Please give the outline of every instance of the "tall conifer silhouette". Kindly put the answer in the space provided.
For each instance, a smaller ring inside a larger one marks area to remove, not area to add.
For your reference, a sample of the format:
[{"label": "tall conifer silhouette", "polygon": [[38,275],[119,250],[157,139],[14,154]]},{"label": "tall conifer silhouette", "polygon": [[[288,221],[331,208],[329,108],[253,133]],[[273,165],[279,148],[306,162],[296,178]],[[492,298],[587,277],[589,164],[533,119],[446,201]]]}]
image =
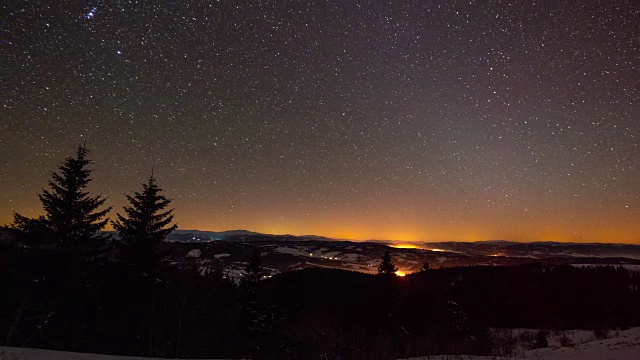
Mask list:
[{"label": "tall conifer silhouette", "polygon": [[91,180],[90,174],[94,171],[88,167],[92,162],[87,159],[88,149],[83,145],[77,147],[75,157],[68,157],[63,164],[59,166],[59,172],[51,172],[51,179],[48,183],[50,189],[43,189],[39,197],[46,214],[35,219],[31,219],[16,213],[14,217],[13,227],[20,229],[29,239],[36,237],[40,240],[51,240],[62,244],[85,245],[91,240],[102,240],[105,236],[97,233],[108,223],[108,219],[103,219],[112,207],[101,210],[97,209],[103,206],[107,199],[103,195],[90,196],[86,189]]},{"label": "tall conifer silhouette", "polygon": [[394,275],[398,269],[394,264],[392,261],[391,256],[389,252],[385,252],[381,258],[382,260],[378,268],[378,272],[379,274],[390,275]]},{"label": "tall conifer silhouette", "polygon": [[117,214],[117,220],[113,223],[114,227],[119,233],[121,239],[119,249],[126,262],[140,267],[144,272],[154,270],[160,260],[159,247],[160,243],[171,232],[177,228],[176,224],[170,225],[173,220],[172,210],[165,210],[172,201],[161,194],[162,188],[157,185],[155,178],[152,174],[143,186],[143,192],[134,192],[133,196],[126,195],[131,206],[124,206],[124,215]]},{"label": "tall conifer silhouette", "polygon": [[263,269],[261,262],[260,255],[258,251],[255,248],[245,269],[245,279],[248,283],[253,284],[257,283],[262,277]]}]

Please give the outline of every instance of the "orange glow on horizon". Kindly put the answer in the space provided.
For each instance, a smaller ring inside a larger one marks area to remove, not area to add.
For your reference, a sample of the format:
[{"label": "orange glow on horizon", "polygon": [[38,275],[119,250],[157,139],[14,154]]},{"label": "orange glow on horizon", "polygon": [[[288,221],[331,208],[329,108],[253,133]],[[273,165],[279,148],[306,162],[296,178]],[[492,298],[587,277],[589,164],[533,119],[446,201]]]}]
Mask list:
[{"label": "orange glow on horizon", "polygon": [[[410,216],[396,215],[383,216],[374,208],[360,208],[354,205],[354,210],[336,209],[301,215],[297,212],[291,213],[285,208],[279,208],[272,213],[264,210],[267,206],[244,209],[237,206],[231,214],[206,206],[184,201],[176,197],[174,215],[180,230],[220,231],[242,229],[267,234],[315,235],[338,239],[358,241],[379,240],[397,243],[396,247],[414,243],[429,242],[503,240],[519,242],[544,241],[587,243],[619,243],[640,244],[640,222],[636,221],[640,213],[634,208],[620,212],[613,211],[611,217],[605,217],[590,207],[575,216],[575,220],[569,221],[557,212],[542,213],[525,217],[509,213],[508,217],[496,211],[450,219],[424,211],[429,216],[428,221],[416,220]],[[8,206],[0,214],[0,225],[11,224],[14,211],[31,218],[45,214],[36,196],[38,189],[33,189],[32,193],[25,195],[29,201],[14,207]],[[120,211],[126,200],[119,194],[105,193],[114,209],[109,215],[112,219]],[[104,230],[113,230],[110,222]],[[440,253],[441,249],[424,249]],[[122,189],[123,194],[131,191]]]},{"label": "orange glow on horizon", "polygon": [[[371,240],[400,241],[396,244],[389,244],[390,247],[401,249],[423,249],[435,252],[445,252],[446,250],[435,248],[429,249],[410,243],[404,243],[405,239],[391,238],[382,235],[378,235],[374,232],[337,230],[337,231],[313,228],[308,229],[296,226],[292,222],[291,226],[282,225],[262,226],[253,226],[238,221],[225,226],[212,226],[208,221],[194,223],[182,221],[179,224],[179,230],[221,231],[239,229],[244,229],[260,233],[278,235],[288,234],[297,236],[308,235],[314,235],[323,236],[334,239],[340,239],[352,241],[366,241]],[[519,242],[544,241],[587,243],[593,242],[600,243],[619,243],[640,244],[640,238],[635,235],[621,234],[622,238],[618,239],[605,231],[595,232],[589,237],[574,237],[562,235],[560,231],[548,231],[537,234],[521,237],[516,234],[509,236],[488,233],[471,235],[466,233],[461,236],[454,233],[441,233],[436,236],[429,236],[412,240],[418,242],[439,242],[456,241],[467,242],[493,240],[505,240]],[[39,211],[34,213],[24,212],[35,218],[43,213]],[[113,231],[113,226],[109,222],[104,230]],[[10,223],[12,219],[6,219],[4,224]],[[500,254],[491,254],[495,256]]]},{"label": "orange glow on horizon", "polygon": [[396,276],[403,277],[407,275],[407,273],[403,271],[399,270],[398,269],[395,273]]},{"label": "orange glow on horizon", "polygon": [[399,249],[420,249],[423,247],[413,244],[392,244],[388,246]]}]

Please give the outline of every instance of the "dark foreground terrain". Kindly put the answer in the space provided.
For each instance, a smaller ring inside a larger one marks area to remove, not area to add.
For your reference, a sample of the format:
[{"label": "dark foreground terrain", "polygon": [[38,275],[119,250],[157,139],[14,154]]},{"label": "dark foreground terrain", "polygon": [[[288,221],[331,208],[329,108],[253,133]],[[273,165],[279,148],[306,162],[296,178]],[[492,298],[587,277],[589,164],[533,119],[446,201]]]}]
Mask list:
[{"label": "dark foreground terrain", "polygon": [[[433,354],[494,354],[497,346],[490,337],[489,328],[586,329],[599,330],[640,326],[640,274],[618,266],[580,267],[532,262],[515,266],[475,266],[432,269],[401,277],[376,275],[338,269],[313,268],[281,273],[254,283],[244,281],[236,282],[219,266],[202,276],[196,256],[179,263],[166,259],[155,274],[141,273],[111,257],[108,244],[97,250],[14,246],[6,242],[2,247],[3,259],[0,276],[0,345],[110,354],[190,358],[241,358],[298,359],[302,358],[385,359]],[[242,245],[248,254],[257,246],[249,242]]]}]

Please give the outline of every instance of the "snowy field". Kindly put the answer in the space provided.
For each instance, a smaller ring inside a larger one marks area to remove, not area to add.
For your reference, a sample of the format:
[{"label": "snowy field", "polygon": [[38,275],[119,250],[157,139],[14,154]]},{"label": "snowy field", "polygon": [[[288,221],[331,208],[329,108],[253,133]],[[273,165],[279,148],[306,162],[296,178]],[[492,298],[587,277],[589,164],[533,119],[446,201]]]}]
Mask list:
[{"label": "snowy field", "polygon": [[47,350],[24,348],[0,347],[0,360],[162,360],[157,358],[148,358],[124,356],[103,355],[99,354],[81,353]]},{"label": "snowy field", "polygon": [[[571,330],[553,334],[548,337],[550,347],[536,350],[516,351],[512,355],[501,357],[490,356],[448,355],[410,358],[405,360],[497,360],[501,359],[508,360],[640,360],[640,327],[622,331],[610,331],[607,339],[600,340],[594,339],[592,331],[576,330]],[[571,346],[560,347],[560,339],[563,335],[570,339]],[[527,330],[516,330],[516,332]]]},{"label": "snowy field", "polygon": [[[640,265],[624,264],[620,265],[614,265],[614,267],[620,266],[624,268],[629,271],[636,272],[640,272]],[[596,267],[600,266],[601,267],[606,266],[610,266],[612,265],[604,264],[573,264],[570,266],[581,268]]]},{"label": "snowy field", "polygon": [[[515,351],[512,355],[501,357],[490,356],[444,355],[412,358],[408,360],[538,360],[640,360],[640,328],[633,328],[625,331],[610,331],[607,339],[600,340],[594,339],[592,331],[575,330],[558,333],[552,333],[549,337],[549,347],[544,349]],[[158,358],[149,358],[126,356],[118,356],[82,353],[23,348],[0,347],[0,360],[162,360]],[[559,337],[568,337],[573,345],[562,347],[559,343]],[[517,333],[528,330],[513,330]]]},{"label": "snowy field", "polygon": [[129,356],[122,356],[106,355],[86,353],[79,353],[59,351],[24,348],[0,347],[0,360],[166,360],[166,359]]}]

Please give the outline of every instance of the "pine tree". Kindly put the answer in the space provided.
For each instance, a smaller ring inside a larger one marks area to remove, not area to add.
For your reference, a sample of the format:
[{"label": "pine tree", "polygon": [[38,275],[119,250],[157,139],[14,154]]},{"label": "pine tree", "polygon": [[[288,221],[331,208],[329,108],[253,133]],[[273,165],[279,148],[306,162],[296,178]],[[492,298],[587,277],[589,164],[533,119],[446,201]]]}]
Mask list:
[{"label": "pine tree", "polygon": [[14,213],[14,218],[12,223],[7,228],[14,235],[16,239],[29,242],[33,244],[34,242],[51,243],[52,238],[46,226],[46,220],[44,216],[40,216],[34,219],[26,217],[18,213]]},{"label": "pine tree", "polygon": [[171,202],[171,200],[160,194],[163,189],[156,184],[156,180],[152,173],[143,187],[142,193],[134,192],[133,196],[126,195],[127,199],[131,205],[123,207],[125,215],[117,214],[117,219],[113,224],[114,228],[118,231],[120,238],[119,246],[120,252],[127,262],[139,267],[144,271],[153,271],[159,263],[159,246],[169,233],[176,229],[177,225],[170,225],[173,220],[172,210],[164,211]]},{"label": "pine tree", "polygon": [[425,259],[425,261],[423,263],[421,271],[428,271],[430,269],[430,265],[427,259]]},{"label": "pine tree", "polygon": [[394,275],[398,269],[393,263],[391,257],[390,253],[388,251],[383,254],[382,258],[382,261],[378,268],[378,274],[389,275]]},{"label": "pine tree", "polygon": [[94,171],[88,167],[92,162],[86,158],[89,152],[84,145],[77,147],[75,157],[68,157],[63,164],[59,166],[59,173],[51,172],[51,179],[48,183],[50,190],[43,190],[39,197],[46,214],[35,219],[28,218],[16,213],[11,227],[22,231],[26,238],[36,240],[48,240],[64,244],[75,245],[85,245],[92,240],[103,240],[106,236],[97,234],[107,223],[109,219],[103,219],[112,207],[101,210],[97,210],[106,203],[106,198],[101,195],[91,196],[86,192],[86,188],[91,180],[90,174]]},{"label": "pine tree", "polygon": [[261,264],[260,255],[257,250],[254,249],[251,257],[245,269],[245,281],[250,284],[254,284],[258,282],[262,277],[263,268]]}]

